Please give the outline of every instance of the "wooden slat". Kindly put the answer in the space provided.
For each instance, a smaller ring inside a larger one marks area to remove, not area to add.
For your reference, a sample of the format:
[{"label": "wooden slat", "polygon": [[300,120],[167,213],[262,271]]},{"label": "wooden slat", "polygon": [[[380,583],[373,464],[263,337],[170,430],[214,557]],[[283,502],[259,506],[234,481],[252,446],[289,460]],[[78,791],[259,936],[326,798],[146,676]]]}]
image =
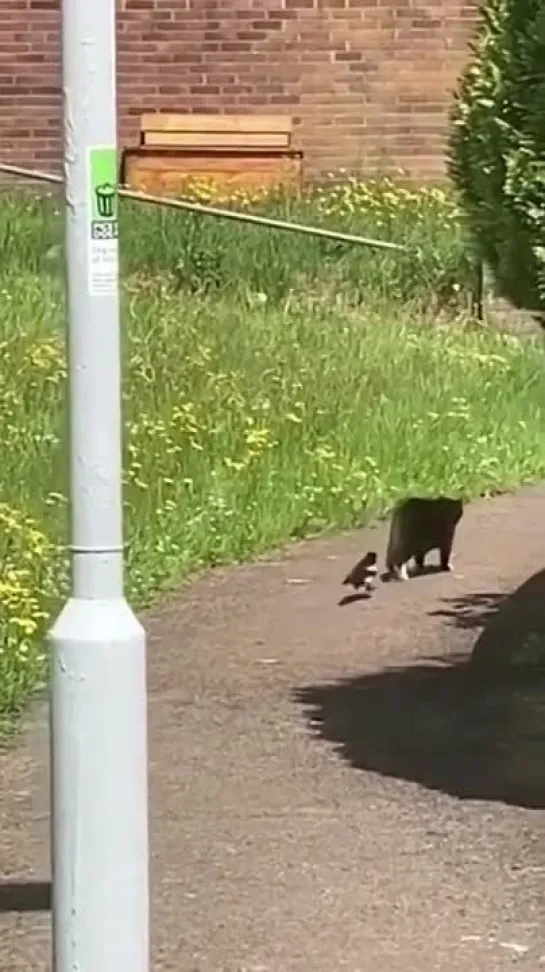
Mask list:
[{"label": "wooden slat", "polygon": [[124,164],[123,177],[125,184],[134,189],[168,195],[182,195],[188,179],[201,178],[216,183],[218,187],[243,189],[283,187],[287,190],[298,193],[302,185],[302,158],[300,153],[293,153],[293,157],[280,154],[277,158],[257,154],[243,159],[235,156],[218,160],[217,156],[176,157],[175,153],[162,154],[160,148],[156,155],[152,151],[128,150],[124,153]]},{"label": "wooden slat", "polygon": [[168,132],[147,130],[144,134],[144,145],[149,146],[203,148],[220,149],[231,148],[250,149],[254,148],[271,149],[289,149],[289,135],[284,133],[250,132],[246,133],[232,132]]},{"label": "wooden slat", "polygon": [[292,119],[286,116],[270,115],[217,115],[157,113],[144,113],[141,117],[141,132],[154,131],[170,132],[225,133],[270,133],[291,135],[292,130]]}]

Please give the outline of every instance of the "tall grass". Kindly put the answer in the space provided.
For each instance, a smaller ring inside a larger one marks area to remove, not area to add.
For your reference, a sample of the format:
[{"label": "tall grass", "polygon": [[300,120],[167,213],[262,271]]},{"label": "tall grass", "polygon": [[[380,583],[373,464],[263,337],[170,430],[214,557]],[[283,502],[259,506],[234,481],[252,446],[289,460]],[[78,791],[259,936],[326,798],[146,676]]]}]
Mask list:
[{"label": "tall grass", "polygon": [[[362,184],[352,182],[312,192],[297,200],[280,197],[259,202],[242,195],[229,208],[252,209],[281,219],[332,228],[402,244],[402,253],[347,244],[166,209],[159,209],[125,201],[122,206],[123,274],[168,274],[178,286],[191,292],[230,293],[237,298],[255,292],[274,302],[283,301],[293,290],[326,287],[359,303],[382,298],[391,301],[419,301],[428,305],[432,294],[436,303],[451,303],[461,297],[464,302],[474,285],[474,264],[456,202],[443,191],[432,188],[418,192],[397,188],[389,182]],[[4,199],[0,213],[0,245],[4,258],[0,273],[41,272],[59,275],[63,224],[59,204],[52,198],[25,196]],[[191,194],[201,201],[204,193],[193,190]]]},{"label": "tall grass", "polygon": [[[429,283],[403,276],[394,259],[368,251],[334,251],[327,262],[322,244],[293,236],[280,240],[266,232],[130,209],[124,215],[125,502],[128,539],[128,591],[139,606],[199,567],[244,559],[296,536],[361,523],[405,493],[445,491],[469,496],[513,486],[545,475],[541,349],[479,328],[453,311],[440,317],[425,310],[433,295]],[[0,268],[0,343],[4,365],[0,372],[0,434],[5,445],[0,475],[0,721],[10,722],[45,673],[42,631],[68,585],[64,548],[67,517],[64,312],[58,249],[62,224],[54,200],[5,199],[0,207],[3,258]],[[440,203],[432,197],[428,215],[417,193],[408,198],[419,218],[399,220],[397,232],[386,201],[362,213],[358,226],[394,237],[414,240],[419,226],[422,253],[427,235],[441,239]],[[341,187],[300,202],[297,213],[347,226],[342,205],[361,191],[356,184],[350,197]],[[462,291],[465,254],[462,229],[449,214],[444,252],[454,266],[454,301]],[[187,276],[187,255],[197,238],[203,260]],[[230,269],[215,279],[217,259]]]}]

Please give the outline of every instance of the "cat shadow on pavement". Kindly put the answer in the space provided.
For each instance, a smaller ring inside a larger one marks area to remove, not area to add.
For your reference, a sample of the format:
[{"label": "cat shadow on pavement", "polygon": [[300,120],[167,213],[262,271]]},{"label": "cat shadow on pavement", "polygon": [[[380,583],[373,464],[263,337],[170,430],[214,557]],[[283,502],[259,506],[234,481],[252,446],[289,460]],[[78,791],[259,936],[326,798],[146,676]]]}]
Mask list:
[{"label": "cat shadow on pavement", "polygon": [[499,801],[522,807],[545,809],[545,570],[530,578],[510,595],[488,592],[444,601],[439,609],[429,613],[441,618],[439,651],[451,625],[476,631],[474,647],[467,654],[420,658],[410,665],[389,668],[325,684],[296,688],[294,698],[304,708],[312,731],[334,744],[337,753],[355,768],[409,781],[461,798]]}]

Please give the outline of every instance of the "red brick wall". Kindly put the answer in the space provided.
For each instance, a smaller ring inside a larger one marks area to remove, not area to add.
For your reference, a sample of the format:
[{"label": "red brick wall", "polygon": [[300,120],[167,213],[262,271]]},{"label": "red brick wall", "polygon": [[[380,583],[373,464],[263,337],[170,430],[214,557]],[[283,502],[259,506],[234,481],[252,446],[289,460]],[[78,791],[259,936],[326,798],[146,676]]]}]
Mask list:
[{"label": "red brick wall", "polygon": [[[120,144],[137,144],[140,112],[151,109],[200,112],[284,112],[297,118],[297,146],[304,149],[308,171],[325,172],[342,168],[370,172],[401,167],[417,179],[442,176],[445,125],[450,93],[463,63],[474,22],[474,0],[255,0],[118,0],[118,49]],[[0,160],[56,169],[60,161],[60,0],[0,0]]]}]

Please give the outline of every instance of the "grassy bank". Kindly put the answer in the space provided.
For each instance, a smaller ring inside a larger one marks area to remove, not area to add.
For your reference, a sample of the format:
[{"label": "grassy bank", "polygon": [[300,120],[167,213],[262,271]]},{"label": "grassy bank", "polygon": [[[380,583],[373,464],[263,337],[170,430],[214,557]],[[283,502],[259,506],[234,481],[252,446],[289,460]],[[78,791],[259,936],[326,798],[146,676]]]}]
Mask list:
[{"label": "grassy bank", "polygon": [[[331,241],[163,209],[152,208],[125,201],[122,208],[123,274],[169,275],[173,283],[188,292],[229,294],[238,300],[255,293],[273,303],[283,302],[292,292],[311,289],[348,296],[352,304],[378,300],[429,304],[430,298],[444,305],[465,300],[473,283],[474,269],[457,206],[451,196],[438,189],[408,190],[387,181],[361,184],[354,181],[312,191],[299,200],[240,195],[231,201],[214,198],[213,202],[268,214],[281,219],[316,225],[399,243],[406,247],[402,253],[345,245]],[[60,253],[63,236],[62,216],[54,199],[37,200],[27,195],[3,199],[0,214],[0,245],[3,257],[0,275],[34,272],[56,277],[61,270]],[[197,183],[191,185],[191,194],[197,201],[210,202],[210,191]]]},{"label": "grassy bank", "polygon": [[[476,327],[460,316],[468,267],[462,233],[450,201],[429,197],[429,212],[417,192],[366,210],[362,202],[359,216],[343,212],[347,199],[339,188],[326,197],[299,202],[298,218],[312,212],[317,220],[413,242],[419,260],[403,278],[394,258],[369,251],[333,250],[328,262],[323,244],[232,227],[127,210],[124,215],[125,496],[128,538],[128,588],[139,606],[198,567],[243,559],[293,537],[359,523],[409,491],[445,491],[472,495],[513,486],[545,475],[544,411],[541,349]],[[57,246],[61,227],[54,200],[7,200],[0,207],[0,233],[4,256],[0,269],[0,434],[5,445],[0,480],[0,721],[6,726],[45,674],[41,634],[66,589],[66,487],[64,313]],[[436,286],[417,277],[420,270],[440,264],[440,251],[427,263],[429,236],[442,240],[453,287],[439,318],[435,315]],[[204,255],[192,280],[181,274],[180,251],[188,252],[190,231]],[[210,271],[215,259],[226,262],[230,271],[217,280]],[[413,207],[412,219],[388,216],[397,207]]]}]

